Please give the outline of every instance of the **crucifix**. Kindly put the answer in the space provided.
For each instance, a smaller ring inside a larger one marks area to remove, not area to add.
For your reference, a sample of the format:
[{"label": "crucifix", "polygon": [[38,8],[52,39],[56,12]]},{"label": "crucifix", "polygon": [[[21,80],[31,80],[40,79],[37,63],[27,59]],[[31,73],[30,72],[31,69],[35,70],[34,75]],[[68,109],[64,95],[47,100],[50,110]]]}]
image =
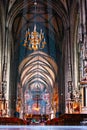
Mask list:
[{"label": "crucifix", "polygon": [[40,95],[34,95],[36,96],[32,99],[36,101],[37,105],[37,108],[36,106],[35,110],[39,110],[40,109],[39,105],[39,101],[43,99],[40,98]]}]

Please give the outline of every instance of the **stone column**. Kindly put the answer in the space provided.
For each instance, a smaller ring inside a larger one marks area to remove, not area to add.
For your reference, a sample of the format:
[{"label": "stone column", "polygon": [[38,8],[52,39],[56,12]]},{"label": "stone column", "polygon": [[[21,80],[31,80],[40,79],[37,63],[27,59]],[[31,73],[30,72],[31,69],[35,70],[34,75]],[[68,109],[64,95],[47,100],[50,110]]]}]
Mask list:
[{"label": "stone column", "polygon": [[87,113],[87,85],[82,86],[84,85],[82,85],[81,91],[82,95],[82,106],[81,113]]}]

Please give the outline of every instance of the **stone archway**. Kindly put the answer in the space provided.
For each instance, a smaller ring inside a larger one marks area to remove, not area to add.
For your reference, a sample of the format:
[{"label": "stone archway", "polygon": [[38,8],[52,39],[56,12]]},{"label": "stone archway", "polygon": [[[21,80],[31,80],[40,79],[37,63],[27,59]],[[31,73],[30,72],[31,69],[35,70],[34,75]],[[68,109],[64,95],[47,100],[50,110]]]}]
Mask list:
[{"label": "stone archway", "polygon": [[[55,108],[52,106],[57,105],[58,105],[58,93],[55,94],[55,90],[59,89],[58,88],[56,81],[57,73],[57,66],[55,62],[50,56],[43,52],[39,51],[36,51],[30,55],[23,60],[20,65],[19,68],[20,81],[21,87],[22,92],[20,96],[18,93],[18,98],[22,99],[21,100],[21,106],[23,113],[28,114],[47,114],[47,115],[51,114],[51,110],[53,109],[56,112]],[[55,99],[56,98],[57,98],[57,102],[56,104]],[[38,110],[36,110],[36,108],[41,108]],[[56,109],[58,109],[58,106],[56,106]],[[54,94],[55,96],[55,98],[54,99]]]}]

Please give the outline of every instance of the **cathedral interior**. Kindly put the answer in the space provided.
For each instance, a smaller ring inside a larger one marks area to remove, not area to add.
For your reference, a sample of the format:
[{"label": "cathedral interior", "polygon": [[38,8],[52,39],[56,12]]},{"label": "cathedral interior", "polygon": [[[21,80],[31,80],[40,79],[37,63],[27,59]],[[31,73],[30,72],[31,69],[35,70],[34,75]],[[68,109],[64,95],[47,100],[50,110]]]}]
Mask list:
[{"label": "cathedral interior", "polygon": [[52,119],[59,116],[63,114],[87,114],[87,0],[1,0],[0,3],[0,117],[11,117],[16,115],[21,119],[27,119],[27,117],[31,117],[33,115],[39,116],[40,115],[45,115],[48,119]]}]

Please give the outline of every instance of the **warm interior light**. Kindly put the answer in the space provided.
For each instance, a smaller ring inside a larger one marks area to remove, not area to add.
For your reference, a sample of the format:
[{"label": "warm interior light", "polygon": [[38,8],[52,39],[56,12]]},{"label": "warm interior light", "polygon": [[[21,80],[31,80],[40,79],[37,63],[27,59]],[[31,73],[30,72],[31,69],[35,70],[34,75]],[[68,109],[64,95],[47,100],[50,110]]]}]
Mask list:
[{"label": "warm interior light", "polygon": [[36,26],[35,24],[33,32],[30,32],[30,31],[29,27],[27,31],[26,30],[25,38],[23,46],[29,49],[29,50],[33,50],[36,51],[36,50],[44,48],[46,43],[44,36],[44,32],[43,34],[42,29],[41,29],[40,33],[36,31]]},{"label": "warm interior light", "polygon": [[40,110],[40,107],[34,107],[33,110],[38,111]]}]

